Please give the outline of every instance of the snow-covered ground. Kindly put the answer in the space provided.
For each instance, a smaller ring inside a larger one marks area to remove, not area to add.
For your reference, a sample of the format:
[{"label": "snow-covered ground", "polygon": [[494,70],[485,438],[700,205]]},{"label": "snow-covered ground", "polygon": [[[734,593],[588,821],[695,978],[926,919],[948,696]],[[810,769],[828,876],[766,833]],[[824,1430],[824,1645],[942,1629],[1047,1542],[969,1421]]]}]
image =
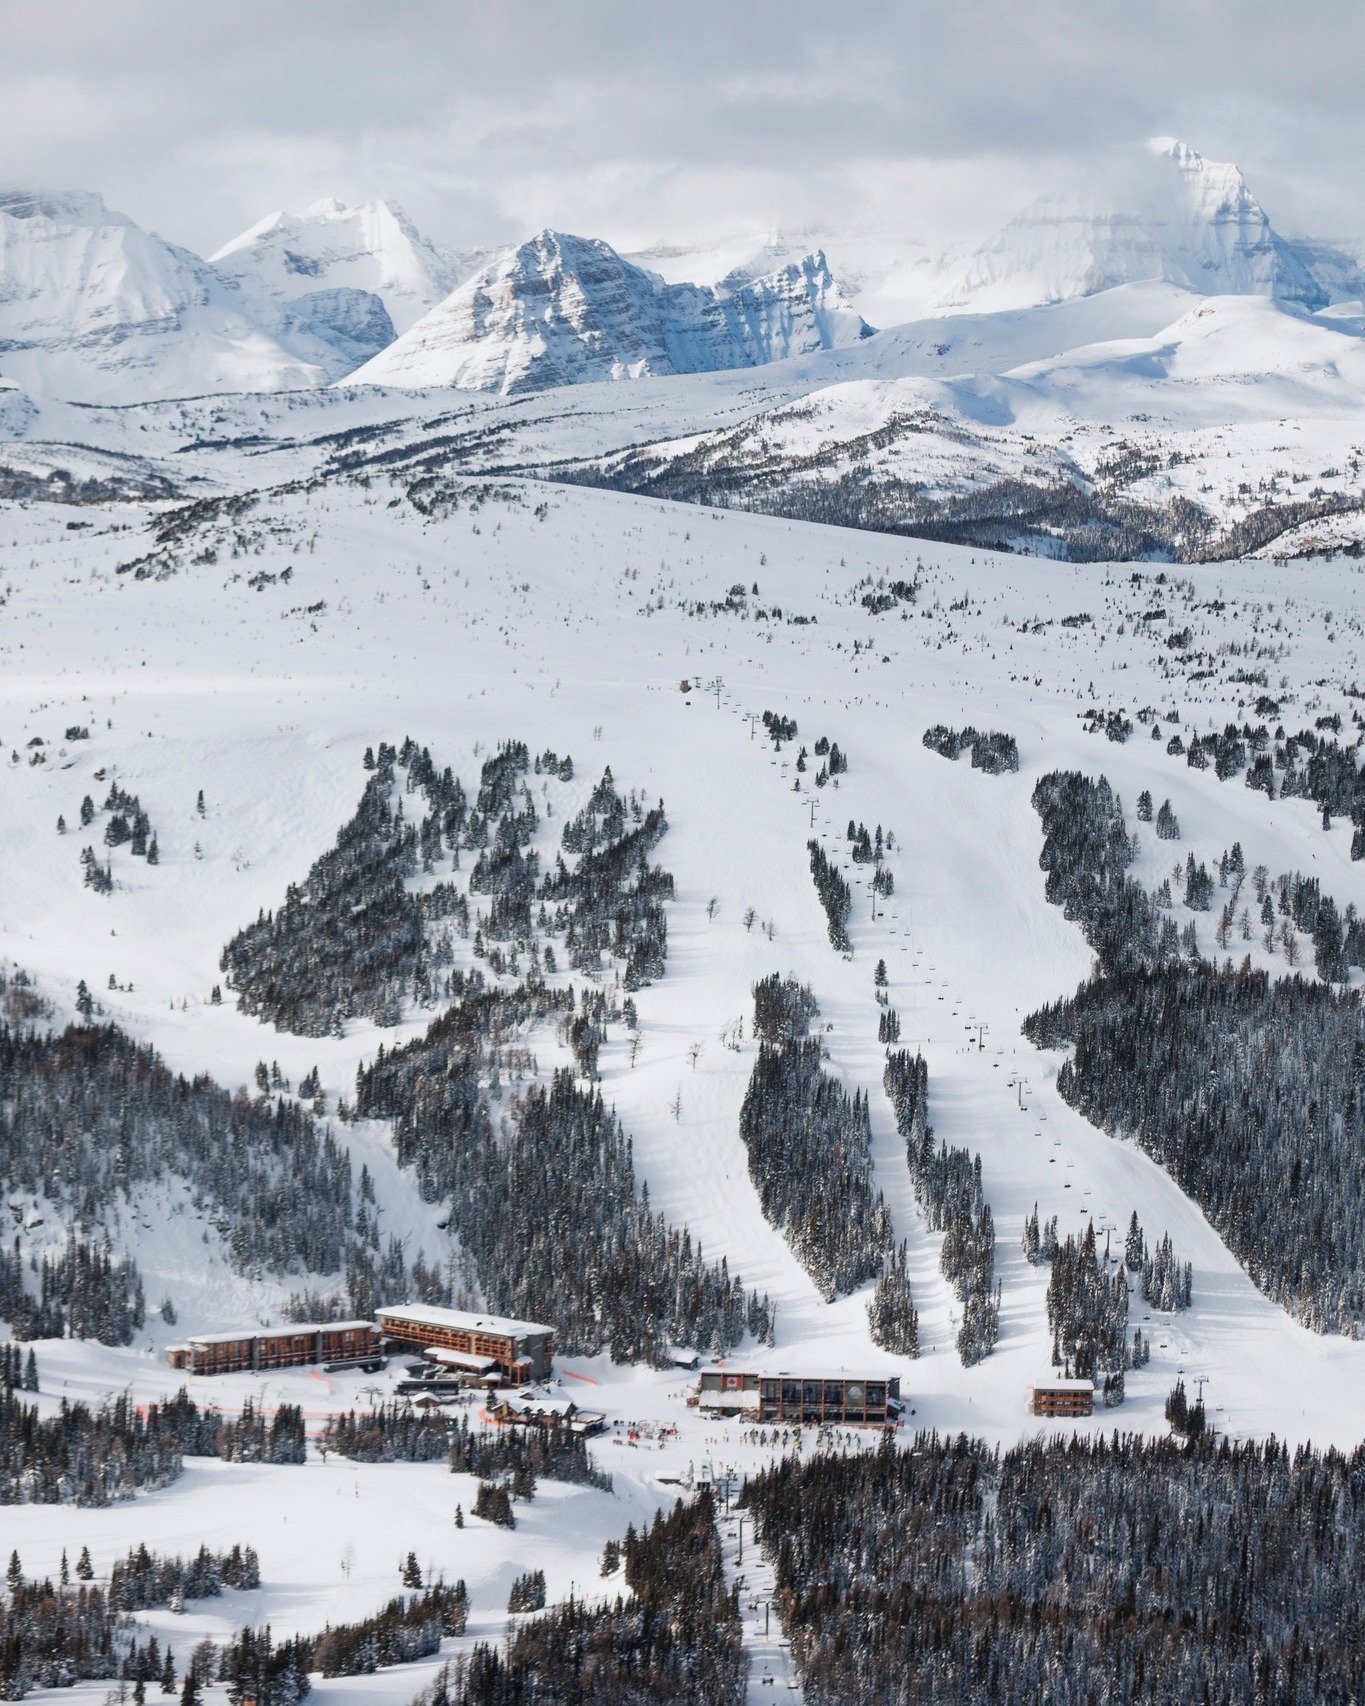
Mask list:
[{"label": "snow-covered ground", "polygon": [[[1314,874],[1339,904],[1365,909],[1365,863],[1351,863],[1349,823],[1323,830],[1311,803],[1275,800],[1187,767],[1141,726],[1124,746],[1085,732],[1087,707],[1176,710],[1187,735],[1248,717],[1258,692],[1281,699],[1288,729],[1335,711],[1349,725],[1363,669],[1361,571],[1352,561],[1076,567],[515,479],[426,516],[381,471],[265,491],[250,511],[212,516],[139,577],[118,571],[155,551],[144,510],[12,503],[0,516],[0,954],[28,971],[64,1018],[83,978],[108,1014],[182,1070],[245,1085],[262,1058],[296,1082],[316,1063],[330,1109],[389,1032],[353,1023],[340,1038],[291,1038],[209,999],[224,942],[301,877],[356,806],[366,745],[411,735],[470,784],[487,749],[508,736],[574,756],[571,810],[609,763],[619,786],[665,799],[670,827],[657,856],[676,877],[666,977],[639,993],[640,1052],[616,1031],[602,1053],[602,1093],[620,1112],[652,1204],[777,1302],[776,1347],[736,1355],[770,1369],[896,1371],[918,1426],[1013,1440],[1030,1431],[1025,1389],[1050,1369],[1043,1272],[1025,1263],[1018,1242],[1033,1204],[1067,1230],[1123,1228],[1135,1209],[1152,1242],[1167,1231],[1194,1268],[1194,1308],[1176,1317],[1132,1310],[1153,1341],[1151,1366],[1129,1377],[1127,1404],[1077,1427],[1158,1429],[1174,1377],[1207,1378],[1206,1401],[1221,1432],[1355,1445],[1365,1402],[1365,1344],[1309,1333],[1257,1292],[1203,1216],[1153,1162],[1086,1125],[1055,1094],[1056,1057],[1020,1038],[1025,1013],[1072,990],[1091,965],[1080,931],[1044,900],[1033,782],[1058,765],[1107,774],[1132,814],[1141,788],[1173,803],[1184,839],[1158,844],[1145,826],[1137,874],[1150,886],[1190,851],[1209,862],[1240,839],[1248,864]],[[262,1554],[263,1589],[147,1619],[176,1644],[268,1618],[278,1635],[379,1608],[407,1551],[471,1586],[471,1636],[501,1633],[511,1575],[544,1567],[552,1596],[597,1589],[600,1549],[689,1481],[755,1465],[777,1446],[687,1407],[682,1376],[567,1358],[561,1378],[620,1425],[593,1453],[616,1478],[615,1495],[543,1483],[512,1534],[451,1516],[473,1493],[436,1465],[268,1468],[197,1462],[171,1488],[112,1509],[8,1508],[2,1531],[32,1574],[87,1543],[99,1570],[139,1539],[160,1552],[250,1541]],[[863,1294],[826,1304],[759,1209],[737,1127],[753,1057],[751,985],[772,970],[813,988],[833,1073],[870,1092],[876,1177],[909,1248],[923,1355],[899,1362],[870,1343]],[[138,1257],[152,1311],[133,1348],[39,1344],[43,1406],[130,1389],[141,1399],[179,1387],[163,1347],[188,1333],[272,1318],[291,1285],[233,1274],[212,1232],[169,1199],[131,1205],[111,1233]],[[882,1080],[872,970],[882,956],[906,1045],[924,1050],[935,1132],[981,1154],[1003,1285],[1002,1337],[983,1364],[964,1370],[953,1347],[956,1305],[916,1208]],[[855,898],[852,957],[831,950],[807,866],[809,836],[845,860],[849,818],[893,831],[895,895],[873,915],[861,867],[847,867]],[[155,869],[116,851],[111,897],[83,887],[77,809],[115,780],[142,799],[160,843]],[[389,1378],[301,1371],[191,1383],[197,1399],[301,1402],[314,1429],[328,1410],[368,1402]],[[396,1165],[385,1126],[347,1126],[344,1139],[374,1175],[383,1228],[440,1255],[442,1218]],[[211,476],[220,491],[315,468],[318,453],[290,442],[292,400],[260,409],[273,445],[220,453]],[[920,736],[934,722],[1007,730],[1019,740],[1020,773],[992,778],[926,750]],[[796,718],[805,745],[826,734],[849,754],[849,773],[819,791],[754,726],[765,708]],[[409,1699],[432,1666],[322,1686],[325,1701]],[[154,459],[204,432],[205,405],[165,405],[144,436]],[[863,595],[919,574],[919,600],[872,615]],[[301,399],[310,433],[356,419],[342,398],[332,419]],[[547,1034],[534,1044],[543,1072],[569,1058]],[[368,418],[402,420],[398,400],[371,394]],[[744,608],[696,614],[742,584]],[[172,1329],[154,1311],[165,1295],[180,1314]],[[414,1012],[397,1035],[417,1035],[431,1015]]]}]

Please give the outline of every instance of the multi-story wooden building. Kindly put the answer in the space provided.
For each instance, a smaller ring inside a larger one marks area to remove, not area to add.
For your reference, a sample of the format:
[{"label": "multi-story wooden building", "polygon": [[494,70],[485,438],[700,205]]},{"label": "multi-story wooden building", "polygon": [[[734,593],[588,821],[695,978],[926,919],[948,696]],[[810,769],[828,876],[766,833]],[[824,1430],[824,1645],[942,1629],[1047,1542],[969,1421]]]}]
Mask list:
[{"label": "multi-story wooden building", "polygon": [[1054,1379],[1047,1382],[1041,1382],[1030,1388],[1030,1413],[1037,1417],[1058,1418],[1077,1418],[1093,1416],[1094,1402],[1094,1383],[1087,1379]]},{"label": "multi-story wooden building", "polygon": [[520,1385],[549,1376],[552,1370],[554,1335],[551,1326],[423,1304],[402,1304],[376,1310],[378,1326],[385,1339],[402,1348],[412,1350],[490,1384]]},{"label": "multi-story wooden building", "polygon": [[723,1369],[703,1370],[692,1402],[707,1413],[763,1422],[828,1423],[883,1426],[897,1419],[901,1406],[898,1376],[822,1376],[768,1375]]},{"label": "multi-story wooden building", "polygon": [[351,1366],[378,1365],[383,1356],[378,1329],[369,1320],[321,1324],[294,1324],[284,1327],[191,1336],[184,1345],[171,1347],[167,1354],[172,1366],[199,1375],[251,1372],[301,1365]]}]

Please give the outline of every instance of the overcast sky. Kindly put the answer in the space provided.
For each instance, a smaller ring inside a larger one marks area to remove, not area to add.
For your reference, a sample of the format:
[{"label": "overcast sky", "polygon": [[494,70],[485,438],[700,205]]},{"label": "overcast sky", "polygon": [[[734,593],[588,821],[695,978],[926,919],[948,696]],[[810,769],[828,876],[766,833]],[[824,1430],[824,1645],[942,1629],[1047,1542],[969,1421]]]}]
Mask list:
[{"label": "overcast sky", "polygon": [[1275,223],[1284,231],[1365,237],[1365,3],[1350,0],[870,0],[726,0],[553,0],[1,0],[0,181],[16,187],[89,188],[163,235],[206,253],[274,207],[299,208],[324,195],[395,198],[438,240],[466,244],[509,240],[549,223],[630,246],[754,227],[870,226],[935,243],[986,232],[1021,205],[1156,133],[1178,135],[1212,158],[1237,159]]}]

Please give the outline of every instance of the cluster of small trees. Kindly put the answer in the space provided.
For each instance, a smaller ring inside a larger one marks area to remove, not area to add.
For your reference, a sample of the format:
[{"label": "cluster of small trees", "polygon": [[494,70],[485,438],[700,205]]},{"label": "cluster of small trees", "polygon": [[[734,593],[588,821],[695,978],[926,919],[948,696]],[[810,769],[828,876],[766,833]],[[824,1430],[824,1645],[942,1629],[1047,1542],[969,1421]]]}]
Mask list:
[{"label": "cluster of small trees", "polygon": [[907,1250],[904,1240],[897,1250],[887,1257],[867,1309],[870,1333],[874,1342],[892,1354],[913,1358],[919,1355],[918,1316],[907,1268]]},{"label": "cluster of small trees", "polygon": [[44,1254],[38,1267],[39,1293],[36,1298],[27,1292],[17,1234],[14,1251],[8,1256],[0,1251],[0,1315],[10,1320],[14,1333],[24,1340],[69,1336],[95,1339],[107,1345],[127,1345],[146,1319],[143,1287],[135,1264],[129,1257],[115,1258],[105,1241],[97,1245],[73,1235],[56,1256]]},{"label": "cluster of small trees", "polygon": [[537,1569],[518,1575],[514,1580],[509,1593],[507,1608],[510,1613],[524,1613],[542,1611],[546,1603],[546,1582],[543,1570]]},{"label": "cluster of small trees", "polygon": [[[831,778],[847,772],[848,764],[846,754],[842,751],[837,742],[831,742],[828,737],[820,736],[814,744],[814,753],[822,762],[815,776],[815,782],[818,787],[824,787]],[[802,767],[798,759],[798,770]]]},{"label": "cluster of small trees", "polygon": [[756,989],[756,1028],[761,1039],[777,1008],[784,1012],[785,1041],[761,1041],[741,1111],[740,1133],[765,1217],[779,1229],[826,1298],[854,1290],[877,1274],[892,1243],[890,1212],[873,1186],[868,1108],[861,1090],[850,1097],[841,1084],[823,1071],[820,1041],[802,1035],[815,1006],[809,991],[792,983],[784,997],[776,998],[770,978]]},{"label": "cluster of small trees", "polygon": [[[159,863],[158,842],[138,796],[129,794],[116,783],[112,783],[102,809],[110,815],[104,829],[103,841],[110,850],[126,844],[132,855],[144,858],[150,866]],[[91,844],[82,848],[81,861],[85,871],[84,883],[98,893],[109,894],[113,887],[112,864],[108,861],[101,865]],[[90,795],[85,795],[80,808],[79,821],[81,829],[88,829],[96,818],[96,809]],[[58,818],[58,831],[66,832],[65,818]]]},{"label": "cluster of small trees", "polygon": [[306,1457],[306,1438],[303,1417],[299,1406],[283,1402],[268,1420],[264,1411],[255,1408],[251,1399],[247,1398],[238,1417],[224,1420],[215,1442],[215,1450],[220,1457],[229,1462],[264,1462],[278,1464],[302,1464]]},{"label": "cluster of small trees", "polygon": [[[299,1035],[327,1035],[356,1015],[395,1025],[409,1003],[423,1008],[458,995],[451,930],[467,936],[471,925],[470,901],[451,876],[416,891],[408,883],[418,872],[433,873],[447,858],[456,873],[462,848],[476,855],[468,880],[469,896],[487,896],[489,907],[474,918],[473,952],[501,973],[504,942],[537,960],[536,930],[563,936],[569,965],[598,974],[605,956],[623,962],[625,987],[635,989],[662,975],[668,938],[663,903],[673,895],[673,877],[648,859],[667,826],[662,804],[647,810],[638,795],[620,796],[608,767],[585,808],[564,826],[561,853],[543,879],[532,842],[541,823],[526,780],[533,764],[525,742],[506,741],[484,761],[473,805],[449,768],[438,771],[427,749],[407,739],[400,750],[384,743],[365,757],[371,773],[355,816],[340,830],[335,847],[318,859],[301,886],[290,885],[284,905],[239,933],[225,948],[221,965],[243,1008]],[[534,760],[535,773],[565,781],[573,777],[572,760],[547,752]],[[409,819],[404,803],[419,800],[426,810]],[[545,947],[545,966],[554,966],[554,950]]]},{"label": "cluster of small trees", "polygon": [[940,724],[926,729],[922,743],[933,751],[951,760],[956,760],[964,750],[970,752],[972,766],[988,774],[999,774],[1019,771],[1019,756],[1016,738],[1007,733],[978,731],[970,725],[959,731]]},{"label": "cluster of small trees", "polygon": [[[462,1579],[450,1586],[438,1581],[417,1594],[395,1596],[379,1613],[352,1624],[327,1625],[322,1634],[313,1639],[304,1667],[328,1677],[371,1674],[377,1670],[437,1653],[443,1639],[464,1634],[468,1613],[468,1593]],[[227,1680],[240,1684],[247,1682],[248,1654],[234,1655],[230,1647],[223,1666]]]},{"label": "cluster of small trees", "polygon": [[1181,956],[1176,924],[1160,918],[1150,897],[1138,882],[1125,874],[1134,857],[1134,846],[1127,833],[1121,805],[1103,776],[1096,782],[1076,771],[1050,772],[1036,786],[1031,800],[1042,821],[1044,843],[1039,862],[1046,875],[1046,900],[1062,907],[1066,917],[1078,923],[1105,974],[1172,962]]},{"label": "cluster of small trees", "polygon": [[[650,866],[649,857],[668,827],[662,802],[645,812],[642,801],[632,794],[629,804],[617,794],[611,772],[607,767],[585,811],[596,823],[592,830],[580,827],[573,838],[583,851],[572,870],[560,855],[540,886],[541,901],[555,908],[545,925],[556,933],[562,931],[570,966],[596,974],[605,955],[624,961],[623,986],[628,990],[638,989],[663,975],[668,942],[663,902],[674,897],[674,877],[659,865]],[[582,815],[564,829],[567,837],[582,820]]]},{"label": "cluster of small trees", "polygon": [[417,1414],[406,1405],[396,1402],[369,1412],[345,1412],[329,1416],[318,1442],[319,1448],[361,1462],[448,1461],[451,1471],[484,1479],[507,1478],[521,1496],[530,1497],[537,1477],[612,1489],[611,1476],[595,1468],[583,1436],[562,1429],[470,1428],[467,1418]]},{"label": "cluster of small trees", "polygon": [[992,1212],[983,1192],[980,1156],[961,1148],[935,1147],[933,1129],[927,1125],[927,1068],[922,1056],[899,1050],[888,1056],[883,1082],[897,1119],[897,1128],[906,1143],[907,1164],[919,1206],[931,1230],[945,1234],[939,1265],[962,1302],[963,1312],[956,1345],[963,1364],[970,1367],[990,1353],[999,1334],[1000,1288],[994,1273],[995,1236]]},{"label": "cluster of small trees", "polygon": [[[421,898],[407,889],[407,879],[444,848],[468,843],[469,817],[464,791],[449,769],[437,774],[428,752],[408,742],[404,747],[407,789],[395,795],[397,752],[381,742],[378,759],[366,752],[370,775],[355,814],[338,832],[335,846],[316,861],[301,886],[290,885],[283,905],[237,934],[225,947],[219,963],[243,1010],[299,1035],[322,1036],[337,1031],[348,1017],[365,1016],[383,1025],[396,1023],[419,982],[428,985],[434,975],[424,929],[425,919],[456,915],[460,896],[450,884],[438,884]],[[428,810],[419,822],[409,821],[403,803],[409,792],[421,788]]]},{"label": "cluster of small trees", "polygon": [[222,1423],[215,1410],[200,1411],[183,1391],[175,1398],[140,1410],[124,1395],[97,1409],[63,1399],[59,1413],[46,1419],[11,1392],[0,1391],[0,1504],[33,1503],[103,1506],[143,1489],[166,1486],[181,1473],[183,1455],[213,1455]]},{"label": "cluster of small trees", "polygon": [[623,1549],[628,1597],[611,1603],[573,1599],[517,1624],[503,1649],[483,1643],[446,1664],[411,1706],[534,1706],[545,1701],[592,1702],[592,1706],[680,1706],[693,1701],[711,1706],[742,1706],[747,1684],[737,1594],[726,1586],[711,1494],[705,1490],[688,1505],[681,1502],[643,1531],[628,1530]]},{"label": "cluster of small trees", "polygon": [[228,1551],[213,1554],[204,1544],[192,1559],[158,1556],[140,1544],[112,1566],[109,1585],[109,1603],[116,1611],[129,1612],[167,1606],[178,1607],[183,1601],[220,1596],[224,1588],[252,1591],[260,1586],[259,1560],[253,1547],[236,1544]]},{"label": "cluster of small trees", "polygon": [[1171,1701],[1267,1702],[1296,1706],[1355,1700],[1365,1691],[1365,1650],[1356,1583],[1365,1561],[1365,1449],[1348,1456],[1270,1442],[1235,1444],[1195,1434],[1190,1444],[1117,1435],[1034,1441],[1001,1453],[976,1440],[919,1435],[910,1450],[788,1458],[749,1481],[742,1496],[775,1569],[777,1593],[809,1706],[961,1706],[984,1700],[1003,1706],[1102,1698],[1132,1706],[1162,1706]]},{"label": "cluster of small trees", "polygon": [[1047,1298],[1048,1323],[1053,1335],[1052,1362],[1077,1378],[1102,1382],[1105,1404],[1120,1404],[1124,1397],[1124,1370],[1129,1364],[1127,1337],[1129,1290],[1123,1263],[1119,1263],[1111,1278],[1108,1260],[1099,1256],[1092,1222],[1079,1242],[1070,1235],[1052,1250]]},{"label": "cluster of small trees", "polygon": [[852,946],[848,931],[848,920],[851,912],[852,900],[851,890],[833,862],[827,856],[817,840],[811,839],[808,843],[810,866],[817,893],[826,914],[829,938],[832,946],[842,952],[850,952]]}]

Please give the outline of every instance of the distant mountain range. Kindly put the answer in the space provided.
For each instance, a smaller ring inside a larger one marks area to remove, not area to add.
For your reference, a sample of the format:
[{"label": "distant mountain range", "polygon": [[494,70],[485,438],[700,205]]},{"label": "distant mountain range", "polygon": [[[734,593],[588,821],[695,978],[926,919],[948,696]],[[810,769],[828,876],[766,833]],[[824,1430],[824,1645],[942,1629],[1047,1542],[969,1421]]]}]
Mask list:
[{"label": "distant mountain range", "polygon": [[1236,166],[1211,162],[1177,141],[1151,143],[1121,206],[1039,200],[976,251],[934,256],[902,234],[882,240],[833,232],[622,255],[603,241],[546,230],[512,249],[449,252],[430,242],[394,204],[322,201],[298,214],[274,212],[205,260],[148,232],[91,194],[0,193],[0,378],[39,398],[115,404],[208,393],[310,389],[333,383],[522,394],[570,384],[745,369],[860,345],[878,325],[967,313],[975,316],[1092,296],[1122,285],[1161,281],[1198,294],[1266,296],[1309,313],[1365,296],[1365,272],[1352,245],[1290,240],[1277,233]]}]

